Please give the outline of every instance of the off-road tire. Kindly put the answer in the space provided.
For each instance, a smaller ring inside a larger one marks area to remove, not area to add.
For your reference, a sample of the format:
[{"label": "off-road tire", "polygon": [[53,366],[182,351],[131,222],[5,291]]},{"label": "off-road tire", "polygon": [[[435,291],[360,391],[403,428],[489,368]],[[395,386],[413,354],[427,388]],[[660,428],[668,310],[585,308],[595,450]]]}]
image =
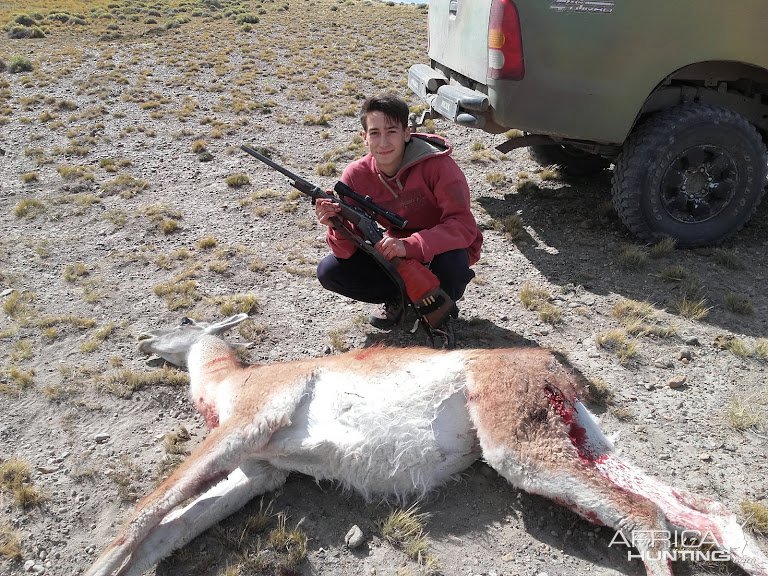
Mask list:
[{"label": "off-road tire", "polygon": [[599,173],[610,166],[611,160],[564,145],[552,144],[554,145],[537,145],[528,147],[531,158],[541,166],[557,165],[564,175],[577,177],[590,176]]},{"label": "off-road tire", "polygon": [[616,162],[612,182],[613,202],[620,218],[629,230],[644,241],[654,243],[666,237],[674,238],[680,248],[717,244],[735,235],[755,212],[765,192],[767,166],[766,147],[759,133],[744,117],[727,108],[701,104],[684,104],[650,116],[630,134]]}]

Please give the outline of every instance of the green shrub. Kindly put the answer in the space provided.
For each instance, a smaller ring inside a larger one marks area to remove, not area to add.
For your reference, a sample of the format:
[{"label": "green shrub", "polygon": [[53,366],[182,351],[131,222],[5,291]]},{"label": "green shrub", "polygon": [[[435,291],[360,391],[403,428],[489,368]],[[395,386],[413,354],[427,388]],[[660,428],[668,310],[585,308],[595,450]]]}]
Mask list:
[{"label": "green shrub", "polygon": [[15,25],[8,30],[8,34],[9,38],[14,39],[43,38],[46,36],[43,30],[36,26],[30,27]]},{"label": "green shrub", "polygon": [[237,23],[242,24],[255,24],[259,22],[258,16],[251,14],[242,14],[237,17]]},{"label": "green shrub", "polygon": [[31,62],[26,58],[17,56],[12,58],[9,63],[8,68],[9,73],[15,73],[28,72],[33,70],[33,66]]}]

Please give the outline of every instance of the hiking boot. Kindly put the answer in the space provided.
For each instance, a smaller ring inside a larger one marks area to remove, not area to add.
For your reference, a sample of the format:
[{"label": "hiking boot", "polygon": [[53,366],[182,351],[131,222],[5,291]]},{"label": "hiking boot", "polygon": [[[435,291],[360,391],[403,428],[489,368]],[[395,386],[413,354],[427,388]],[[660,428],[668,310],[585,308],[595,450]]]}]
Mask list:
[{"label": "hiking boot", "polygon": [[369,324],[378,329],[385,330],[393,329],[401,320],[403,316],[403,308],[401,302],[386,302],[379,313],[370,315],[368,319]]}]

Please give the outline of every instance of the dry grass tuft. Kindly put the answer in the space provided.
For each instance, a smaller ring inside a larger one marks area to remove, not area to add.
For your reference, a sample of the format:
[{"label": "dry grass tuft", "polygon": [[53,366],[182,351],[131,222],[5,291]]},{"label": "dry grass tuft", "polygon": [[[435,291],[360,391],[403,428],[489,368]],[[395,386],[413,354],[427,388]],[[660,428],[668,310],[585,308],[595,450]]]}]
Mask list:
[{"label": "dry grass tuft", "polygon": [[416,504],[407,509],[393,511],[379,526],[383,538],[393,545],[403,550],[410,559],[416,561],[424,567],[429,569],[430,573],[436,571],[436,559],[429,551],[429,545],[428,536],[425,532],[424,527],[428,514],[420,513]]},{"label": "dry grass tuft", "polygon": [[226,184],[230,187],[236,188],[251,184],[248,175],[241,173],[237,173],[227,176],[225,179]]},{"label": "dry grass tuft", "polygon": [[47,498],[32,485],[31,476],[31,469],[29,464],[21,459],[11,458],[11,459],[0,462],[0,492],[12,494],[15,501],[18,505],[25,509],[40,504]]},{"label": "dry grass tuft", "polygon": [[622,299],[613,306],[612,310],[612,314],[627,331],[631,336],[644,336],[651,335],[661,337],[670,337],[676,334],[676,330],[671,326],[662,322],[659,318],[659,312],[649,302],[642,302],[626,299]]},{"label": "dry grass tuft", "polygon": [[621,248],[617,254],[617,263],[622,269],[633,270],[645,267],[648,262],[648,255],[643,248],[633,245],[629,245]]},{"label": "dry grass tuft", "polygon": [[614,398],[614,394],[610,385],[600,378],[596,378],[588,381],[586,389],[589,399],[594,403],[600,406],[607,406],[613,404]]},{"label": "dry grass tuft", "polygon": [[189,385],[189,377],[187,373],[166,366],[150,372],[138,372],[128,369],[123,369],[109,374],[104,378],[103,385],[105,390],[119,397],[129,397],[136,391],[151,386],[167,386],[176,387]]},{"label": "dry grass tuft", "polygon": [[626,331],[622,329],[615,329],[599,333],[595,338],[596,343],[601,347],[615,354],[621,363],[626,363],[637,355],[637,344],[635,340],[630,339]]},{"label": "dry grass tuft", "polygon": [[515,240],[523,236],[525,230],[522,217],[518,214],[514,214],[503,217],[499,220],[493,220],[491,223],[491,228],[500,232],[509,240]]},{"label": "dry grass tuft", "polygon": [[768,389],[761,392],[746,395],[742,394],[736,394],[729,401],[725,416],[727,421],[731,428],[740,431],[756,428],[763,428],[768,422]]},{"label": "dry grass tuft", "polygon": [[768,506],[755,501],[743,501],[740,506],[745,518],[745,525],[755,531],[763,535],[768,535]]},{"label": "dry grass tuft", "polygon": [[551,298],[551,294],[546,288],[535,286],[532,282],[526,281],[521,288],[519,292],[519,296],[522,304],[528,309],[537,311],[540,319],[544,322],[554,325],[561,321],[562,314],[560,309],[549,301]]},{"label": "dry grass tuft", "polygon": [[22,559],[21,535],[6,522],[2,522],[0,525],[0,557],[3,557],[13,561],[18,561]]},{"label": "dry grass tuft", "polygon": [[218,297],[213,299],[213,302],[219,307],[219,311],[222,315],[227,316],[243,313],[250,315],[255,314],[258,310],[260,304],[257,296],[253,294],[235,294],[231,295]]},{"label": "dry grass tuft", "polygon": [[700,298],[692,297],[686,293],[673,303],[673,306],[680,315],[691,320],[701,320],[707,317],[712,308],[713,307],[707,305],[708,303],[706,298],[702,297]]}]

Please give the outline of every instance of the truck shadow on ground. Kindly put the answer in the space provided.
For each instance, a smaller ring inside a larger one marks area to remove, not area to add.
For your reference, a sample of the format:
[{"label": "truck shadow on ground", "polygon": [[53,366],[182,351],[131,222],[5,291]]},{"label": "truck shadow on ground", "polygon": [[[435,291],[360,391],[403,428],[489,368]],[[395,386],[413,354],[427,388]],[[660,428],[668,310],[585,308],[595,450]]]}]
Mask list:
[{"label": "truck shadow on ground", "polygon": [[[496,223],[516,214],[525,228],[519,236],[507,238],[511,248],[516,247],[552,284],[582,286],[588,291],[602,295],[616,293],[633,300],[647,301],[674,314],[677,304],[683,297],[702,299],[712,309],[701,322],[752,337],[761,337],[768,333],[768,294],[761,288],[768,275],[768,258],[765,253],[768,245],[768,201],[764,203],[746,227],[732,239],[718,247],[676,250],[654,259],[649,246],[636,239],[626,230],[613,209],[610,196],[610,172],[598,177],[563,182],[553,188],[525,188],[521,191],[505,194],[503,199],[489,196],[479,198],[478,203]],[[735,296],[748,303],[751,313],[733,312],[726,300]],[[643,262],[627,257],[627,251],[646,254]],[[675,280],[667,279],[667,273],[675,268],[683,275]]]}]

